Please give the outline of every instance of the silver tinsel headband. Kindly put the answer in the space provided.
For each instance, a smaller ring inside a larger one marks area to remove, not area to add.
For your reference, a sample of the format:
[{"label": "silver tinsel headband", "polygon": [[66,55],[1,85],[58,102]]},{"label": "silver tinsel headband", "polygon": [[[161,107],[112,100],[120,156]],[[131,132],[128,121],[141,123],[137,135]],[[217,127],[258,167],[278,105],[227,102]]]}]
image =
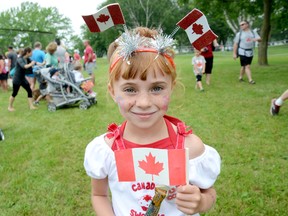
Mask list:
[{"label": "silver tinsel headband", "polygon": [[155,59],[160,55],[162,55],[168,58],[169,62],[175,67],[171,54],[170,56],[167,51],[172,48],[174,44],[174,40],[169,36],[163,34],[162,30],[161,30],[158,35],[157,35],[152,38],[144,37],[134,31],[130,32],[126,31],[115,41],[118,43],[117,52],[118,56],[111,65],[110,67],[110,71],[111,71],[119,60],[122,59],[128,63],[126,64],[130,64],[130,63],[129,59],[132,57],[133,53],[142,52],[150,52],[157,53],[157,55]]}]

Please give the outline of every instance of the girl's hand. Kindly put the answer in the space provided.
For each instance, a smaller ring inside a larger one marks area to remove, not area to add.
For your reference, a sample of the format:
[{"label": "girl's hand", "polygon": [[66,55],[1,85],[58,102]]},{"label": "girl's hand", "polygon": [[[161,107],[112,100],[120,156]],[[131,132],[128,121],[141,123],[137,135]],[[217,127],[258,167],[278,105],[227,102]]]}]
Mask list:
[{"label": "girl's hand", "polygon": [[181,211],[185,214],[189,214],[190,215],[200,212],[200,206],[202,198],[201,192],[199,188],[197,186],[193,185],[185,185],[177,187],[177,191],[176,199],[175,201],[178,208]]}]

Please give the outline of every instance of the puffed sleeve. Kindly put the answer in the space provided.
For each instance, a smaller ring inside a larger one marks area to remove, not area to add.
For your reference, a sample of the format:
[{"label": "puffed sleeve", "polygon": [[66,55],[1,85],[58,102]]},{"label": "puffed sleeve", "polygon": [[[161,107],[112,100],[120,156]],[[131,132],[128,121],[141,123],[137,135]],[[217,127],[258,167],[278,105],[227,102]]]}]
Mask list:
[{"label": "puffed sleeve", "polygon": [[106,143],[104,139],[105,134],[96,138],[88,144],[85,151],[84,162],[84,167],[88,176],[89,176],[96,179],[102,179],[106,177],[109,173],[112,161],[113,161],[113,152],[109,146]]},{"label": "puffed sleeve", "polygon": [[202,155],[193,159],[189,160],[189,183],[192,184],[197,185],[199,188],[206,189],[212,186],[216,180],[218,175],[220,174],[221,159],[220,156],[217,151],[213,148],[207,145],[204,145],[205,149]]}]

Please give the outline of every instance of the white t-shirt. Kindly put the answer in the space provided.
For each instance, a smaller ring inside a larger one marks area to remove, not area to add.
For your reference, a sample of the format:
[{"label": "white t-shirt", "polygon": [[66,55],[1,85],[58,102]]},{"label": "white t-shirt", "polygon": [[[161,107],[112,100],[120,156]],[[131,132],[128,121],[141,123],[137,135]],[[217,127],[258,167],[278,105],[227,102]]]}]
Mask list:
[{"label": "white t-shirt", "polygon": [[198,72],[201,76],[202,74],[203,68],[206,62],[205,58],[201,55],[197,56],[194,56],[192,59],[192,65],[196,65],[196,69],[197,71],[194,70],[194,74],[197,75]]},{"label": "white t-shirt", "polygon": [[[112,194],[112,204],[115,216],[126,216],[130,215],[134,216],[139,215],[144,215],[155,193],[155,182],[119,182],[118,177],[114,153],[112,149],[107,145],[104,139],[106,134],[103,134],[89,143],[86,149],[84,161],[84,165],[87,175],[95,179],[103,179],[108,176],[109,187]],[[217,151],[213,148],[205,144],[205,150],[202,155],[201,155],[196,158],[189,160],[189,180],[190,184],[197,185],[199,188],[206,189],[212,186],[220,172],[220,166],[221,160]],[[167,196],[163,201],[158,216],[185,216],[182,212],[178,210],[175,203],[176,187],[171,187]]]},{"label": "white t-shirt", "polygon": [[73,72],[75,80],[75,82],[80,82],[84,80],[83,74],[79,71],[75,70],[71,71]]},{"label": "white t-shirt", "polygon": [[61,46],[57,46],[57,50],[55,51],[55,55],[57,58],[59,62],[59,66],[61,69],[63,65],[64,65],[66,57],[65,55],[66,51],[66,49],[60,45]]},{"label": "white t-shirt", "polygon": [[256,31],[253,31],[253,32],[249,30],[250,31],[241,31],[241,33],[240,44],[239,42],[240,32],[237,33],[234,39],[234,43],[237,43],[238,45],[238,54],[244,56],[250,57],[253,56],[253,51],[254,43],[253,39],[259,39],[260,37]]}]

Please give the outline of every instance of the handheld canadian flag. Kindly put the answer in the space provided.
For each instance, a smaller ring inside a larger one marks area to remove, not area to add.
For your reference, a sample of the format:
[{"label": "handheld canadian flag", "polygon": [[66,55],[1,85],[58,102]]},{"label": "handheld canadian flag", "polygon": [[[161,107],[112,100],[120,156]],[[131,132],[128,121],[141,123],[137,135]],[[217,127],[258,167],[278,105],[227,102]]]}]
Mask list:
[{"label": "handheld canadian flag", "polygon": [[116,4],[110,4],[102,8],[94,14],[92,15],[82,16],[88,27],[91,32],[102,32],[113,26],[117,25],[118,24],[125,24],[125,22],[119,3],[114,3]]},{"label": "handheld canadian flag", "polygon": [[115,151],[115,156],[119,182],[124,181],[128,182],[137,181],[151,181],[157,184],[174,185],[183,185],[187,184],[188,180],[188,149],[165,149],[143,148],[136,148],[132,149],[128,149]]},{"label": "handheld canadian flag", "polygon": [[217,35],[210,29],[209,25],[205,16],[201,11],[197,9],[194,9],[189,13],[177,23],[178,26],[185,30],[187,34],[191,44],[197,49],[199,50],[211,43],[213,40],[217,38]]}]

